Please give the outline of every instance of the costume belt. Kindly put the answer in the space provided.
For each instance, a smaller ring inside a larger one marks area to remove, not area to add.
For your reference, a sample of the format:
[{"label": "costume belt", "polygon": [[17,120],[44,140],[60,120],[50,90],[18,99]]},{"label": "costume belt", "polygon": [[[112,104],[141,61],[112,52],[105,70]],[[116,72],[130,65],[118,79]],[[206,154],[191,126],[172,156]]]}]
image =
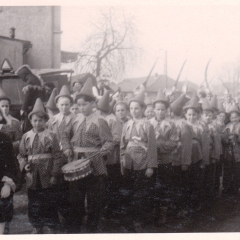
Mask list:
[{"label": "costume belt", "polygon": [[128,145],[126,146],[129,147],[140,147],[143,148],[147,153],[147,147],[145,143],[143,142],[137,141],[139,142],[129,141]]},{"label": "costume belt", "polygon": [[41,154],[29,155],[28,157],[28,161],[32,161],[42,159],[51,159],[52,158],[52,154],[50,153],[44,153],[46,154]]}]

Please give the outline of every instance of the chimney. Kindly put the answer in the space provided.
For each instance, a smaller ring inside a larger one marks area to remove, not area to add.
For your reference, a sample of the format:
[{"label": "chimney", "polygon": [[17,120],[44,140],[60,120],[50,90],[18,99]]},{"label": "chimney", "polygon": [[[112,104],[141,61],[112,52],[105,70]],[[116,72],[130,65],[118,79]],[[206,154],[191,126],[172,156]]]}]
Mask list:
[{"label": "chimney", "polygon": [[13,38],[14,40],[15,36],[15,28],[13,27],[11,28],[10,29],[10,38]]}]

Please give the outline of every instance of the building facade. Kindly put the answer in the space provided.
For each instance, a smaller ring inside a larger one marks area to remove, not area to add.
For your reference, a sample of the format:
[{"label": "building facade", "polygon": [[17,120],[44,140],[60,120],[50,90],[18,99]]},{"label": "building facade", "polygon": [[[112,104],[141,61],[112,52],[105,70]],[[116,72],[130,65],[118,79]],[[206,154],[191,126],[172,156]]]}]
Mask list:
[{"label": "building facade", "polygon": [[[28,64],[31,68],[35,69],[58,68],[62,67],[61,66],[61,7],[57,6],[0,6],[0,22],[5,24],[0,24],[0,65],[4,58],[8,58],[12,65],[14,70],[23,64]],[[15,27],[15,38],[10,38],[10,29]],[[22,50],[20,45],[18,44],[22,43]]]}]

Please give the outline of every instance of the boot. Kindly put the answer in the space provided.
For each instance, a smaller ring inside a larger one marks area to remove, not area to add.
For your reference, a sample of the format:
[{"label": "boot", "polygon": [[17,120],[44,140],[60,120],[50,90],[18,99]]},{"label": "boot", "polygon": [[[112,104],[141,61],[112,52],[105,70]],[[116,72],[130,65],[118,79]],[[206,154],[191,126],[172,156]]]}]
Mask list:
[{"label": "boot", "polygon": [[55,230],[54,229],[47,226],[44,226],[43,231],[44,234],[55,234]]},{"label": "boot", "polygon": [[134,229],[136,233],[143,233],[143,230],[141,224],[142,223],[136,222],[134,224]]},{"label": "boot", "polygon": [[32,232],[30,233],[33,234],[43,234],[43,228],[41,227],[39,228],[33,228]]},{"label": "boot", "polygon": [[167,213],[168,207],[160,207],[160,217],[158,221],[159,224],[165,224],[167,220]]}]

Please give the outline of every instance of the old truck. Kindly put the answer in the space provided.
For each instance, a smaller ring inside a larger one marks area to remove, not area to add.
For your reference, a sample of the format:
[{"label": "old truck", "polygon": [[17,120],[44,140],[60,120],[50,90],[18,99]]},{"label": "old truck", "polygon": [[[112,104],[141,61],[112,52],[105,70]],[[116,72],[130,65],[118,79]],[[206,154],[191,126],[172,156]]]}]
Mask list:
[{"label": "old truck", "polygon": [[[0,85],[3,90],[7,96],[11,99],[11,107],[10,112],[12,116],[18,119],[20,119],[20,111],[23,99],[23,95],[22,88],[24,87],[24,83],[14,72],[14,71],[10,69],[10,67],[8,71],[0,70]],[[47,82],[53,82],[59,92],[62,86],[66,85],[70,88],[71,76],[73,72],[73,70],[69,69],[32,69],[33,73],[38,76],[42,79],[44,83]],[[5,66],[3,62],[2,67]]]}]

